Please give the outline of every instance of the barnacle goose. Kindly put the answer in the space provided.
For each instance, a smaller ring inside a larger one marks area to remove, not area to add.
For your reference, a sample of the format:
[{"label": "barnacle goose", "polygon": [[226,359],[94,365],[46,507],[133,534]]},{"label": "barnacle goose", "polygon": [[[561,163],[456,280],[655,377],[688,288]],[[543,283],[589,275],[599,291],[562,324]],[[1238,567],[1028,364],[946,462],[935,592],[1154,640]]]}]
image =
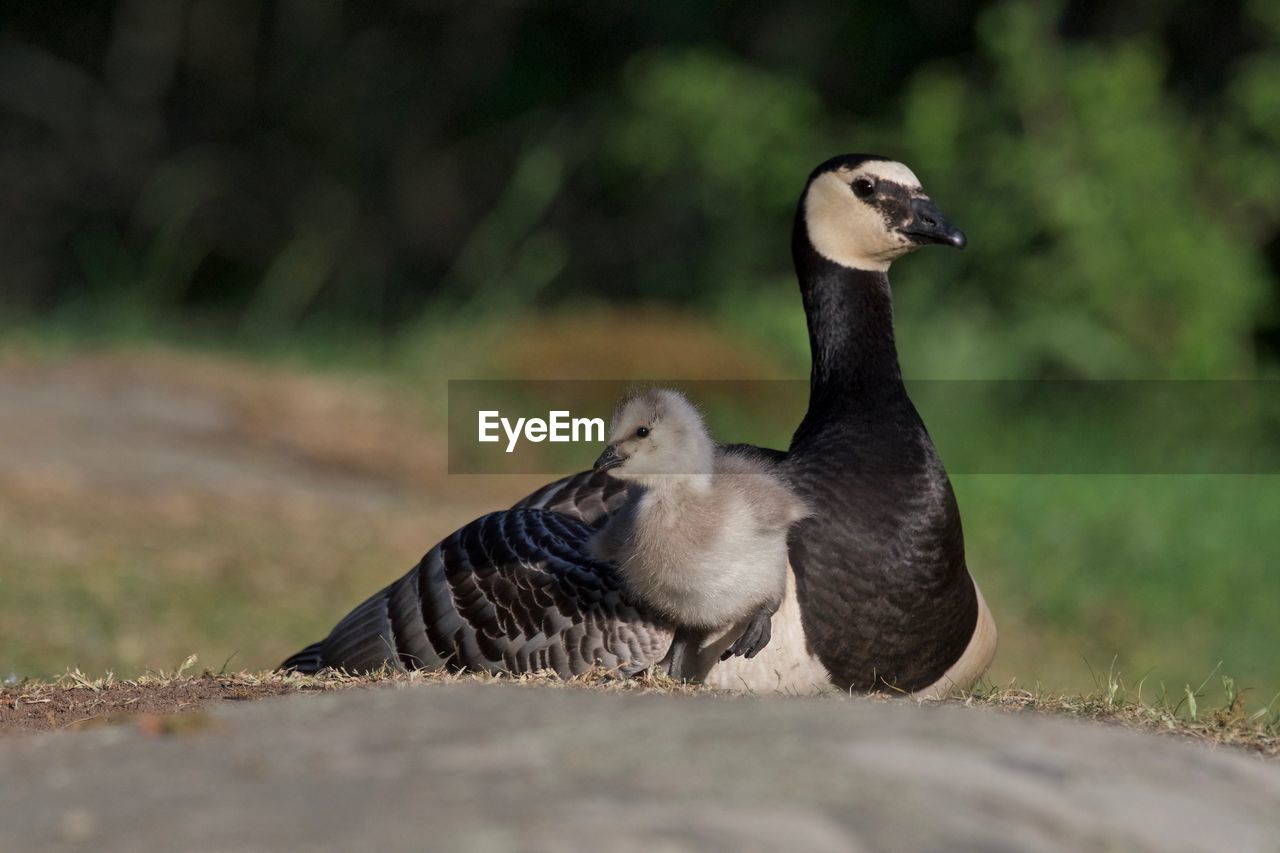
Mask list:
[{"label": "barnacle goose", "polygon": [[[744,690],[802,693],[831,688],[861,691],[884,689],[928,695],[969,686],[986,670],[997,645],[994,621],[966,567],[959,512],[948,477],[902,380],[895,343],[888,269],[893,260],[928,243],[963,248],[966,236],[946,220],[905,165],[880,156],[842,155],[819,165],[809,177],[793,220],[792,252],[809,329],[812,357],[810,403],[786,453],[738,444],[725,452],[770,460],[813,512],[789,532],[789,567],[784,601],[772,621],[772,642],[755,658],[718,658],[736,639],[732,631],[709,640],[696,664],[708,683]],[[664,658],[672,642],[672,626],[628,596],[615,567],[592,556],[587,542],[609,514],[627,503],[626,483],[603,472],[588,471],[548,484],[512,507],[469,523],[432,548],[415,568],[356,608],[323,639],[288,659],[282,667],[309,673],[328,666],[358,672],[383,666],[519,673],[548,668],[566,677],[601,665],[624,676],[641,672]]]}]

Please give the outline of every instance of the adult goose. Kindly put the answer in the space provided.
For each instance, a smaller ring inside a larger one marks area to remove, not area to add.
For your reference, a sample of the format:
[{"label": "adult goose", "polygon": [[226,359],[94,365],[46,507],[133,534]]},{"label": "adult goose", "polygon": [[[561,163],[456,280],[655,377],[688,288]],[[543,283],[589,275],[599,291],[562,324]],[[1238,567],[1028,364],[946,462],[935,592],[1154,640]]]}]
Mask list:
[{"label": "adult goose", "polygon": [[[855,154],[831,158],[810,175],[794,218],[792,250],[810,333],[812,361],[810,405],[786,453],[743,445],[729,447],[730,452],[767,455],[814,513],[791,529],[786,595],[772,622],[772,641],[756,658],[719,660],[743,626],[711,639],[698,655],[698,674],[711,684],[754,691],[890,690],[933,695],[971,685],[984,671],[995,651],[995,624],[965,564],[960,516],[947,474],[903,384],[894,337],[888,269],[893,260],[925,244],[963,247],[966,237],[943,217],[906,165],[881,157]],[[549,484],[507,510],[486,515],[453,533],[429,551],[413,570],[357,607],[323,639],[288,659],[282,667],[308,673],[327,667],[356,671],[426,668],[516,673],[550,668],[565,677],[600,666],[631,676],[661,661],[671,645],[672,628],[628,598],[614,566],[593,559],[586,544],[607,515],[627,499],[624,484],[602,472],[584,472]]]}]

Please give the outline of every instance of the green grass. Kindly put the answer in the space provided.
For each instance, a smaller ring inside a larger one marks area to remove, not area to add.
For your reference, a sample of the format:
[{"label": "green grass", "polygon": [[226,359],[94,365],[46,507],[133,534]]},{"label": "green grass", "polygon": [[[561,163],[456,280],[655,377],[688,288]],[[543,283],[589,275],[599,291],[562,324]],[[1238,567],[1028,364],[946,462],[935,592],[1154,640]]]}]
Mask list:
[{"label": "green grass", "polygon": [[1096,689],[1078,693],[1050,690],[1037,686],[1033,690],[1015,686],[996,687],[988,683],[943,701],[1018,713],[1042,713],[1095,722],[1120,725],[1179,739],[1240,747],[1271,758],[1280,757],[1280,695],[1264,706],[1249,710],[1245,696],[1228,676],[1220,679],[1220,700],[1209,700],[1205,691],[1213,676],[1196,686],[1187,685],[1179,695],[1143,693],[1141,682],[1132,689],[1111,669]]},{"label": "green grass", "polygon": [[1178,692],[1220,663],[1254,699],[1266,702],[1280,689],[1280,656],[1276,653],[1280,620],[1280,538],[1275,535],[1275,520],[1280,517],[1280,476],[962,476],[954,480],[965,523],[968,560],[1002,626],[1002,650],[993,676],[1078,690],[1084,688],[1117,657],[1124,671],[1142,673],[1148,685]]}]

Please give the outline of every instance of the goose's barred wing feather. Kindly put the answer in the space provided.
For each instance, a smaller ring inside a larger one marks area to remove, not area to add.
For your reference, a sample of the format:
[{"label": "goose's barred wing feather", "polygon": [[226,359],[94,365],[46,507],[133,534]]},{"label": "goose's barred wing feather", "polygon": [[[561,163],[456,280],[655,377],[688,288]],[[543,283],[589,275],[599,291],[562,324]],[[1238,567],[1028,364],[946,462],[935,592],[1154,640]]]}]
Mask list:
[{"label": "goose's barred wing feather", "polygon": [[600,521],[610,512],[616,509],[626,498],[626,483],[603,472],[584,471],[553,482],[539,489],[517,503],[514,508],[532,508],[545,509],[572,517],[593,524]]},{"label": "goose's barred wing feather", "polygon": [[569,478],[543,496],[556,510],[520,506],[476,519],[437,544],[413,570],[357,607],[321,642],[291,657],[282,667],[309,673],[328,666],[358,673],[389,665],[396,669],[441,669],[517,673],[551,669],[566,678],[599,665],[630,676],[661,660],[671,642],[670,630],[636,609],[626,597],[614,566],[591,559],[585,546],[593,528],[587,519],[602,516],[612,495],[605,485]]}]

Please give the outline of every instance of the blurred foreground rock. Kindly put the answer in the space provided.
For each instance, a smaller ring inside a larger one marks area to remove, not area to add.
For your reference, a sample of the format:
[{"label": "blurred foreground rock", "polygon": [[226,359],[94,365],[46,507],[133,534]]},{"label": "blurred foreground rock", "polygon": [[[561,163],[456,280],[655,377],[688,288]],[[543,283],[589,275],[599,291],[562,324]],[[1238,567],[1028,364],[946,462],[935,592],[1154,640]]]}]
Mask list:
[{"label": "blurred foreground rock", "polygon": [[181,718],[75,733],[0,740],[0,850],[637,850],[1233,850],[1276,850],[1280,842],[1280,766],[1253,757],[1086,723],[964,709],[866,701],[657,696],[495,685],[426,685],[270,700]]}]

